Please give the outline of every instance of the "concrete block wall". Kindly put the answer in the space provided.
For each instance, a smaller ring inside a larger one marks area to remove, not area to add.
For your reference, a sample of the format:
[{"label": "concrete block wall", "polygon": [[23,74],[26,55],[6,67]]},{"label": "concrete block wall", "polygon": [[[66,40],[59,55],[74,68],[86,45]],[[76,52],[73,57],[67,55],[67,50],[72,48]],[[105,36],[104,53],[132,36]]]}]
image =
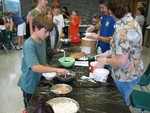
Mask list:
[{"label": "concrete block wall", "polygon": [[[79,13],[79,16],[85,18],[94,14],[100,15],[101,13],[99,9],[99,5],[98,0],[59,0],[59,2],[61,6],[61,7],[65,6],[67,7],[70,14],[71,14],[72,9],[77,9]],[[20,0],[21,4],[22,16],[25,17],[30,10],[30,9],[32,5],[32,1],[30,0]],[[52,6],[51,5],[53,2],[53,0],[49,0],[48,6]]]},{"label": "concrete block wall", "polygon": [[77,9],[80,17],[84,17],[84,18],[89,16],[90,15],[96,14],[99,15],[101,14],[99,9],[99,5],[98,0],[60,0],[60,2],[58,2],[62,5],[60,6],[66,6],[67,7],[70,14],[71,14],[72,9]]}]

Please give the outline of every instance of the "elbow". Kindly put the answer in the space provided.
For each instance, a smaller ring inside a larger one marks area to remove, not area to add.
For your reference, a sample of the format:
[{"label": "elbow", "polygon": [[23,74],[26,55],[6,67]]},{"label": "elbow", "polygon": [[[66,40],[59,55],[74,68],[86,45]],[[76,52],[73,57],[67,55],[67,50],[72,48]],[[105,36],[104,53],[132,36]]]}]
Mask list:
[{"label": "elbow", "polygon": [[128,60],[128,55],[122,55],[124,56],[120,56],[115,59],[116,63],[117,61],[118,66],[125,66],[127,64]]},{"label": "elbow", "polygon": [[32,66],[31,69],[33,72],[38,72],[37,69],[37,67],[36,66]]},{"label": "elbow", "polygon": [[123,61],[122,60],[119,64],[119,66],[125,66],[127,62]]},{"label": "elbow", "polygon": [[120,66],[125,66],[126,65],[128,60],[126,59],[122,60],[120,60],[119,65]]}]

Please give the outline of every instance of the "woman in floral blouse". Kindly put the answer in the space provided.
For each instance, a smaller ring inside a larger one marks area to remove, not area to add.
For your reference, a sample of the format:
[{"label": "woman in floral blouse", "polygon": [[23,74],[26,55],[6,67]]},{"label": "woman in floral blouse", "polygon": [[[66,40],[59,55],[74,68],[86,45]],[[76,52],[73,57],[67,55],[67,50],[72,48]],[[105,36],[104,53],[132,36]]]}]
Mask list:
[{"label": "woman in floral blouse", "polygon": [[108,7],[110,11],[110,13],[116,20],[116,24],[114,25],[115,29],[115,30],[114,34],[110,43],[111,47],[111,50],[99,55],[98,63],[95,68],[102,67],[107,64],[112,66],[111,72],[113,73],[111,74],[115,82],[115,83],[124,99],[125,103],[127,104],[128,99],[135,85],[140,81],[143,70],[144,69],[143,64],[141,57],[142,45],[142,33],[141,29],[139,25],[134,19],[129,12],[128,14],[127,12],[127,8],[125,4],[119,4],[114,0],[110,0],[109,3]]}]

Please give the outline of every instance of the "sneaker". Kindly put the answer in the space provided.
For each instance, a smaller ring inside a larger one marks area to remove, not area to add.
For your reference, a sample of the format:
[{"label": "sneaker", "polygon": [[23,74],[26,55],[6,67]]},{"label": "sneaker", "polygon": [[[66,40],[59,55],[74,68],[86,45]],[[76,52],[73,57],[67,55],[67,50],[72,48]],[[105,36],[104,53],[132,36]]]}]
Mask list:
[{"label": "sneaker", "polygon": [[20,46],[21,50],[23,47],[24,46]]},{"label": "sneaker", "polygon": [[20,50],[21,48],[17,46],[16,49],[16,50]]}]

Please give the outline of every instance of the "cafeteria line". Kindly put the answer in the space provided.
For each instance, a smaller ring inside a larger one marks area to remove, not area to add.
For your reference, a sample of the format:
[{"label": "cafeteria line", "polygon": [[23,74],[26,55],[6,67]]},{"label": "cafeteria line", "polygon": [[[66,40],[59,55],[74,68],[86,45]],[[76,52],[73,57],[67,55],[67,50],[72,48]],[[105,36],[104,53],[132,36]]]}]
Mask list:
[{"label": "cafeteria line", "polygon": [[[15,113],[26,112],[31,113],[35,113],[39,110],[44,108],[40,107],[41,101],[45,107],[45,111],[49,112],[62,113],[64,112],[71,113],[75,112],[78,113],[104,112],[111,113],[117,112],[120,113],[122,112],[127,113],[135,113],[140,112],[141,108],[134,108],[132,105],[128,106],[131,103],[130,98],[126,100],[119,88],[117,81],[115,80],[120,80],[114,76],[114,71],[112,74],[113,65],[120,66],[111,62],[111,56],[101,58],[101,56],[104,51],[103,46],[99,43],[97,39],[105,42],[101,33],[101,31],[91,33],[87,33],[91,30],[98,28],[95,24],[92,25],[88,24],[88,25],[79,25],[79,29],[83,26],[87,29],[80,30],[78,36],[74,37],[65,37],[65,39],[62,38],[57,49],[53,48],[50,58],[48,64],[55,70],[50,73],[47,71],[39,72],[41,77],[33,94],[28,104],[26,102],[24,92],[24,101],[26,104],[25,109],[23,102],[23,91],[28,91],[21,86],[21,88],[17,86],[18,80],[22,75],[21,68],[22,62],[22,58],[26,58],[25,48],[18,50],[12,49],[16,44],[17,40],[11,40],[10,46],[5,45],[5,43],[2,43],[0,59],[2,65],[0,65],[1,73],[1,97],[0,101],[4,103],[1,107],[1,112],[4,113],[10,112]],[[140,52],[142,49],[141,56],[144,65],[144,69],[140,63],[140,66],[144,73],[149,64],[149,47],[147,42],[147,46],[142,46],[143,49],[140,48],[137,52]],[[113,37],[117,38],[119,32],[114,32],[114,35],[108,37],[111,41],[111,49],[114,49],[113,51],[109,52],[109,54],[115,55],[113,41]],[[51,21],[48,21],[49,27],[44,26],[45,32],[45,36],[40,38],[39,44],[47,34],[48,36],[48,30],[51,30]],[[35,29],[35,30],[31,36],[35,40],[37,36],[40,36],[42,34],[38,34],[39,29]],[[33,25],[43,23],[35,23],[41,19],[36,20],[37,16],[35,16],[35,20],[33,17]],[[138,84],[134,88],[134,90],[141,90]],[[44,19],[49,18],[46,15],[42,17]],[[120,29],[118,28],[122,26],[115,26],[115,29]],[[146,110],[149,108],[145,108],[145,113],[150,113]],[[120,49],[117,54],[122,54]],[[26,39],[25,41],[26,45],[29,39]],[[102,67],[107,64],[111,64],[109,66]],[[111,9],[110,1],[108,7]],[[122,29],[128,30],[126,26]],[[120,24],[119,21],[116,20],[117,24]],[[53,8],[55,9],[59,8],[59,6]],[[112,9],[112,15],[115,14]],[[52,78],[48,78],[51,74]],[[134,76],[134,80],[138,79]],[[14,17],[9,16],[9,19]],[[124,7],[122,4],[120,7]],[[97,19],[97,16],[93,17]],[[99,6],[101,7],[100,1]],[[8,36],[4,34],[3,36]],[[125,49],[123,45],[121,46]],[[149,27],[146,28],[149,30]],[[138,36],[137,34],[134,36]],[[147,39],[149,41],[148,36]],[[51,112],[49,110],[53,110]],[[122,80],[125,78],[120,79]],[[100,19],[103,20],[103,18]],[[139,74],[142,75],[142,73]]]}]

